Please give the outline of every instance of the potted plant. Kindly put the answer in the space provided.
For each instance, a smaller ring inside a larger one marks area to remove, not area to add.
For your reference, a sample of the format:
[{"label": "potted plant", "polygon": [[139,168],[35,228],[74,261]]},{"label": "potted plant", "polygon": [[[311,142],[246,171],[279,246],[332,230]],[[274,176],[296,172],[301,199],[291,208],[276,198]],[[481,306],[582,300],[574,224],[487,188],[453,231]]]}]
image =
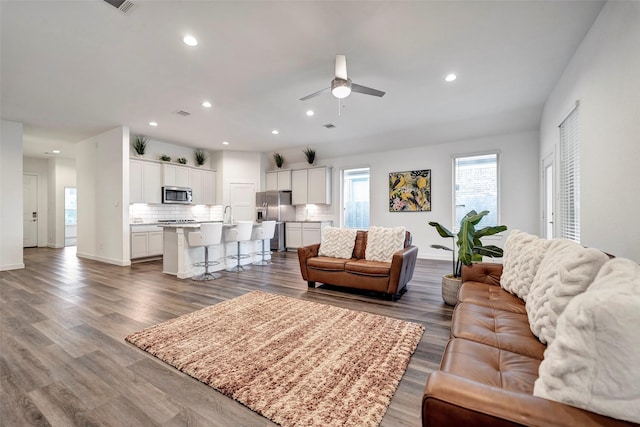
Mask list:
[{"label": "potted plant", "polygon": [[139,134],[135,135],[134,136],[132,146],[134,150],[138,156],[144,156],[149,139],[145,135]]},{"label": "potted plant", "polygon": [[177,162],[184,165],[187,164],[187,159],[185,157],[181,157],[177,159]]},{"label": "potted plant", "polygon": [[305,154],[307,161],[309,165],[313,165],[315,162],[316,151],[313,149],[309,147],[303,150],[304,155]]},{"label": "potted plant", "polygon": [[505,231],[507,227],[503,225],[485,227],[476,231],[476,225],[490,212],[486,210],[478,213],[474,209],[463,217],[460,223],[460,229],[456,235],[443,226],[436,222],[429,222],[429,225],[434,226],[441,237],[448,238],[452,238],[457,247],[458,255],[456,260],[456,254],[453,248],[441,245],[431,245],[433,248],[451,251],[453,255],[452,258],[453,269],[452,274],[443,277],[442,286],[443,300],[450,305],[454,305],[457,301],[457,292],[461,284],[461,275],[462,265],[471,265],[473,261],[481,261],[483,256],[492,257],[502,257],[503,253],[502,249],[494,245],[490,245],[484,246],[480,240],[484,237],[492,235]]},{"label": "potted plant", "polygon": [[160,156],[160,160],[169,162],[171,161],[171,157],[167,155],[163,154],[161,155]]},{"label": "potted plant", "polygon": [[278,169],[282,168],[282,167],[284,163],[284,158],[281,154],[276,152],[276,153],[273,154],[273,157],[276,165]]},{"label": "potted plant", "polygon": [[207,159],[205,151],[201,149],[197,149],[196,151],[195,149],[195,158],[196,164],[197,166],[201,166],[205,163]]}]

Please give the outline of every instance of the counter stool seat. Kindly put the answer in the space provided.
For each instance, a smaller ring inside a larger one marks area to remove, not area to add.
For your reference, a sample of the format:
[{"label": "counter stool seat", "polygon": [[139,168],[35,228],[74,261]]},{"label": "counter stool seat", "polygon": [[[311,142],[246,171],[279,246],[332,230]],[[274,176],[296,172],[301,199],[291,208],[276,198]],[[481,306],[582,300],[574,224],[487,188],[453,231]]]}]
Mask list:
[{"label": "counter stool seat", "polygon": [[225,242],[228,243],[237,242],[237,255],[229,255],[225,258],[237,260],[237,264],[234,266],[227,269],[227,271],[233,271],[238,272],[247,270],[251,267],[241,265],[239,260],[249,258],[250,254],[241,254],[241,242],[248,242],[251,238],[253,225],[253,221],[238,221],[236,226],[229,228],[225,233]]},{"label": "counter stool seat", "polygon": [[265,249],[265,241],[269,241],[273,238],[275,233],[276,221],[263,221],[260,226],[254,228],[252,233],[251,240],[260,240],[262,250],[254,253],[261,256],[261,260],[254,262],[254,265],[268,265],[273,263],[269,260],[265,260],[265,255],[271,255],[271,251]]},{"label": "counter stool seat", "polygon": [[204,261],[193,263],[195,267],[205,267],[205,272],[199,275],[192,277],[192,280],[201,281],[213,280],[222,277],[219,273],[209,272],[209,266],[220,265],[220,262],[216,260],[209,260],[208,253],[209,246],[217,245],[221,243],[222,239],[222,223],[203,223],[200,227],[200,231],[194,232],[190,232],[188,235],[188,242],[191,247],[204,247]]}]

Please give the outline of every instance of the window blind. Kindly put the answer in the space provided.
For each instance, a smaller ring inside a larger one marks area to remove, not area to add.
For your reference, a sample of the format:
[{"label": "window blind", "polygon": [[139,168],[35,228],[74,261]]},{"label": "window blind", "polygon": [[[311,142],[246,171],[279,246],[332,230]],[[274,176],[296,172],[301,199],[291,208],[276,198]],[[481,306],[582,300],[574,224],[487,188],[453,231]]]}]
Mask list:
[{"label": "window blind", "polygon": [[580,166],[578,109],[576,106],[560,125],[560,193],[559,197],[560,207],[560,233],[561,237],[580,243]]}]

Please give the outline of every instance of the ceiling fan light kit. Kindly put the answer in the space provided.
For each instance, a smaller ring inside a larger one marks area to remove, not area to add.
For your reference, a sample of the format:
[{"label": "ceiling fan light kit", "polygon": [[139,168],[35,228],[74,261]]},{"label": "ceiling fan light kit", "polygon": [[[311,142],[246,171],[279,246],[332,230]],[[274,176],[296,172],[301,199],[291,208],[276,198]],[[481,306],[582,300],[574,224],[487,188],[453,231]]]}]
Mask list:
[{"label": "ceiling fan light kit", "polygon": [[351,85],[351,79],[345,80],[337,77],[332,81],[331,90],[332,93],[336,98],[341,99],[345,98],[352,92]]}]

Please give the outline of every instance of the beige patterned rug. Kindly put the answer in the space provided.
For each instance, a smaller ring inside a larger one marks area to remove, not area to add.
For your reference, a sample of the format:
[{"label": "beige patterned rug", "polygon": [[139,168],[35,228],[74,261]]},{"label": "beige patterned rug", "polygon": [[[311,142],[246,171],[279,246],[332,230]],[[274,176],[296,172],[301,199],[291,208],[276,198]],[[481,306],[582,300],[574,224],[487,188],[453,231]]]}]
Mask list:
[{"label": "beige patterned rug", "polygon": [[306,425],[327,426],[378,426],[425,328],[421,325],[351,310],[255,291],[132,334],[125,339],[185,373],[209,385],[282,426]]}]

